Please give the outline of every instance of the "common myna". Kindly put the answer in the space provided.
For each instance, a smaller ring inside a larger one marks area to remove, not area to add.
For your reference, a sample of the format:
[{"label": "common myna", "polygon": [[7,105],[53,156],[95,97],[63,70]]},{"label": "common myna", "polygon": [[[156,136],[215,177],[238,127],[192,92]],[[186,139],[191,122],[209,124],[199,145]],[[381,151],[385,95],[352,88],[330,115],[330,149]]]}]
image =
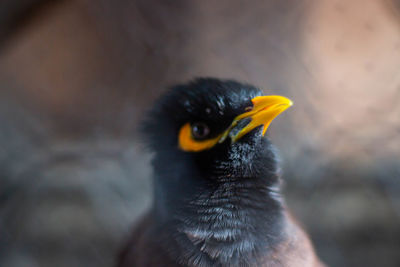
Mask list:
[{"label": "common myna", "polygon": [[309,267],[323,266],[316,256],[310,240],[288,212],[279,190],[280,178],[275,148],[264,134],[273,119],[292,105],[292,101],[284,97],[275,95],[264,95],[262,91],[253,86],[229,80],[225,81],[211,78],[201,78],[186,84],[174,86],[155,103],[144,123],[143,132],[150,148],[154,153],[152,164],[154,172],[154,201],[151,209],[137,225],[128,243],[119,258],[119,267],[176,266],[268,266]]}]

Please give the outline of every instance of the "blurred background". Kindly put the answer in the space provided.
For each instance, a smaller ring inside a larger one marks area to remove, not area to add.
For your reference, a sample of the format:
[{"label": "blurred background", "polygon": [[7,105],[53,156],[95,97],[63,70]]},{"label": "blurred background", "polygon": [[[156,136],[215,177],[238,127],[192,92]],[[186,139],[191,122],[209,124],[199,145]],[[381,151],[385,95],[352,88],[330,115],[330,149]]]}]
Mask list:
[{"label": "blurred background", "polygon": [[136,130],[145,111],[167,86],[201,76],[231,78],[257,85],[267,93],[284,95],[294,100],[295,105],[273,122],[267,132],[281,152],[285,183],[284,189],[288,205],[308,230],[322,259],[331,266],[400,267],[400,2],[396,0],[313,0],[223,1],[99,0],[1,0],[0,5],[0,267],[62,267],[113,266],[117,252],[135,220],[151,204],[151,170],[149,164],[150,155],[144,149]]}]

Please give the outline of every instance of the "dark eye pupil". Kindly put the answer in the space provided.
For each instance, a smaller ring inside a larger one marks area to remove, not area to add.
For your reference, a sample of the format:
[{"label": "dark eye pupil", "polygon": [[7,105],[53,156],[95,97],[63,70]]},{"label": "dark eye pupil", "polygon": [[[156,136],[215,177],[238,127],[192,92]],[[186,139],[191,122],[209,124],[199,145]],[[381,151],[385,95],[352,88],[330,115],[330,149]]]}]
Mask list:
[{"label": "dark eye pupil", "polygon": [[209,127],[205,124],[203,123],[194,123],[192,126],[192,133],[193,137],[198,138],[196,139],[201,139],[207,137],[210,131]]}]

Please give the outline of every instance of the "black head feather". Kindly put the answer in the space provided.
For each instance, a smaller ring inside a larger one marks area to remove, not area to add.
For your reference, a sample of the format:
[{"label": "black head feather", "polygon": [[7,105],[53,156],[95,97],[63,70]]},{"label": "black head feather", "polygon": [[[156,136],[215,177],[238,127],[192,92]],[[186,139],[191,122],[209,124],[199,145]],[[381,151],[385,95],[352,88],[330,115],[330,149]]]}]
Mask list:
[{"label": "black head feather", "polygon": [[187,84],[175,86],[169,89],[165,95],[158,99],[145,122],[144,131],[146,138],[153,149],[157,149],[169,147],[177,147],[177,134],[179,129],[184,123],[191,122],[206,122],[211,129],[211,137],[226,129],[237,115],[243,113],[246,107],[251,106],[251,99],[257,96],[262,95],[262,91],[250,85],[240,83],[233,81],[222,81],[217,79],[207,78],[199,78]]}]

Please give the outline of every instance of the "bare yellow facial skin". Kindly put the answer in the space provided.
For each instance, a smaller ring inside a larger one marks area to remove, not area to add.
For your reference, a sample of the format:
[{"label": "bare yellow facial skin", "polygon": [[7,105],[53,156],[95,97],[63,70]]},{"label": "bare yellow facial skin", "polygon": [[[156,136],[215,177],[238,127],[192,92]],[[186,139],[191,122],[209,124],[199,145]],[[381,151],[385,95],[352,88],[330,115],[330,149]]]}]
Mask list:
[{"label": "bare yellow facial skin", "polygon": [[231,137],[233,143],[257,127],[263,125],[263,130],[262,135],[264,135],[273,119],[288,108],[294,104],[290,99],[282,96],[272,95],[270,96],[260,96],[256,97],[251,100],[253,105],[250,111],[238,115],[233,121],[230,127],[218,136],[207,140],[195,140],[192,135],[191,127],[190,123],[187,123],[181,127],[178,138],[179,148],[184,151],[191,152],[196,152],[212,148],[214,146],[218,143],[222,143],[227,137],[231,129],[242,119],[247,118],[251,118],[251,121],[235,135]]},{"label": "bare yellow facial skin", "polygon": [[192,131],[190,123],[187,123],[181,127],[179,134],[179,146],[182,150],[190,152],[196,152],[212,148],[218,142],[222,135],[222,134],[214,138],[205,140],[195,140],[192,135]]}]

